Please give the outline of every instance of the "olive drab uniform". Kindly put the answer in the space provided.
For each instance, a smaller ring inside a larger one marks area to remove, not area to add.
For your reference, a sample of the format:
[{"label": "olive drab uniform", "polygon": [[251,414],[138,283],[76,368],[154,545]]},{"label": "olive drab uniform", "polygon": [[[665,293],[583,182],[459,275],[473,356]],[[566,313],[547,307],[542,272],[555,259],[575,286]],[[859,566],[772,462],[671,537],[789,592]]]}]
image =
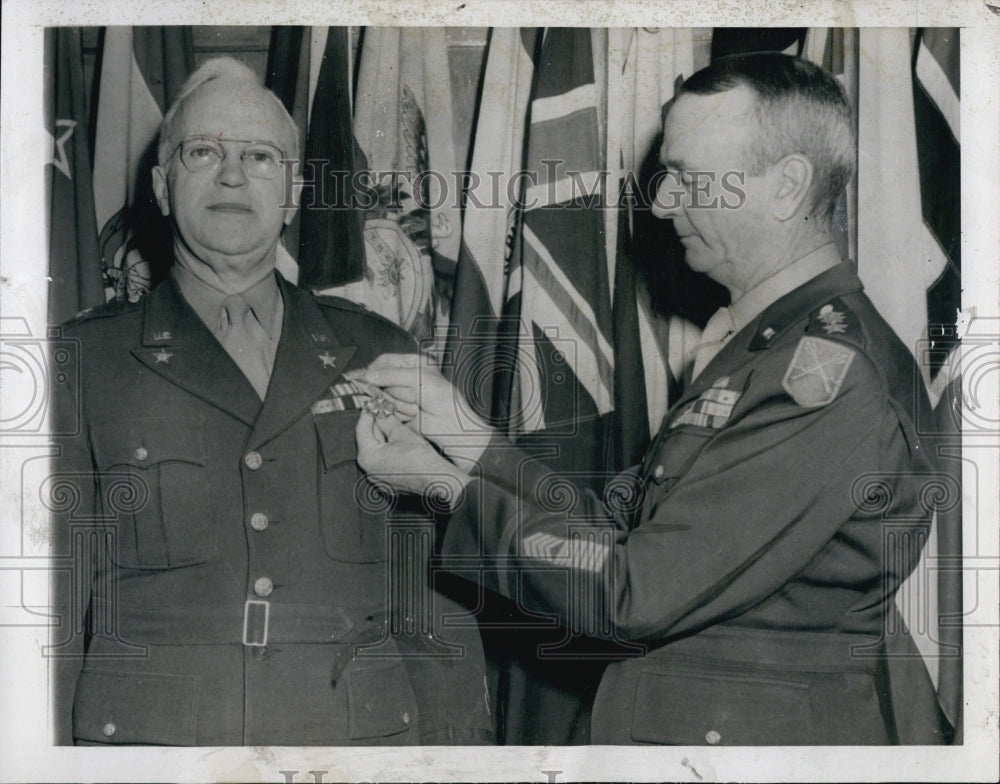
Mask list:
[{"label": "olive drab uniform", "polygon": [[[203,745],[326,745],[491,742],[492,729],[484,692],[484,662],[475,622],[441,629],[441,615],[461,610],[427,588],[421,523],[409,512],[399,531],[416,538],[411,562],[389,562],[393,501],[370,490],[356,464],[355,422],[365,397],[342,373],[367,364],[384,351],[412,351],[412,340],[397,326],[345,301],[315,297],[279,279],[285,319],[264,402],[182,296],[171,278],[136,305],[104,306],[68,324],[63,333],[77,348],[80,371],[56,384],[55,408],[64,432],[75,419],[77,436],[61,440],[53,479],[72,491],[53,516],[54,555],[72,558],[73,568],[56,579],[59,627],[55,633],[57,740],[64,743]],[[396,581],[404,581],[416,605],[387,604]]]},{"label": "olive drab uniform", "polygon": [[[919,682],[890,684],[882,637],[887,617],[895,612],[892,595],[914,567],[932,513],[921,490],[934,476],[933,459],[913,424],[918,395],[925,395],[912,357],[874,309],[854,272],[842,263],[779,299],[730,340],[671,408],[642,465],[608,483],[604,500],[581,490],[576,496],[558,491],[559,478],[502,438],[493,439],[449,524],[442,547],[457,571],[520,601],[527,609],[556,613],[568,629],[619,641],[624,658],[607,666],[593,706],[591,741],[600,744],[881,744],[902,742],[891,694],[899,689],[934,696],[924,666],[907,670]],[[938,721],[937,705],[923,704],[929,724]],[[940,742],[936,727],[920,742]]]}]

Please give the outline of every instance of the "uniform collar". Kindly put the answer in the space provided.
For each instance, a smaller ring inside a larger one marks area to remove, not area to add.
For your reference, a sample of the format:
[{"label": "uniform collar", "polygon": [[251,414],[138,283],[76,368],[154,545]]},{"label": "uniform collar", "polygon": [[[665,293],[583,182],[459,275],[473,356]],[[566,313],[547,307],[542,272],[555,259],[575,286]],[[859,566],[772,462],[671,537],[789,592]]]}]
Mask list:
[{"label": "uniform collar", "polygon": [[280,334],[282,313],[281,294],[273,270],[269,270],[265,276],[256,281],[249,281],[247,287],[241,291],[226,292],[214,285],[206,277],[176,262],[171,270],[171,274],[182,295],[205,325],[214,333],[218,328],[223,304],[229,295],[241,294],[246,300],[250,310],[273,342]]},{"label": "uniform collar", "polygon": [[864,287],[850,263],[840,263],[794,289],[765,309],[757,321],[748,349],[754,351],[769,348],[788,328],[802,319],[810,312],[836,297],[862,291]]},{"label": "uniform collar", "polygon": [[748,325],[771,305],[801,286],[840,264],[840,257],[834,243],[828,243],[795,261],[764,280],[756,286],[745,293],[729,306],[734,332],[738,332]]}]

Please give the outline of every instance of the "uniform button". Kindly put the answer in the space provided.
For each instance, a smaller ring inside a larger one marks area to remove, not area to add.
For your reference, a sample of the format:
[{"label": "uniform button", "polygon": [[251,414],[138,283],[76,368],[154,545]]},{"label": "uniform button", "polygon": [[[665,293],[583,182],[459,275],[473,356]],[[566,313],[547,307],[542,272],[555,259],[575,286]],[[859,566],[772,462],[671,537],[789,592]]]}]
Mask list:
[{"label": "uniform button", "polygon": [[712,745],[716,745],[720,743],[721,739],[721,735],[718,731],[714,730],[709,730],[706,734],[705,738],[708,744]]},{"label": "uniform button", "polygon": [[402,719],[403,723],[408,725],[410,722],[410,718],[408,712],[404,712],[402,716]]},{"label": "uniform button", "polygon": [[103,726],[102,731],[105,736],[110,737],[115,734],[117,729],[115,723],[108,722]]},{"label": "uniform button", "polygon": [[665,470],[663,465],[657,465],[654,471],[654,477],[658,479],[664,475]]},{"label": "uniform button", "polygon": [[259,512],[252,514],[250,522],[252,528],[257,531],[263,531],[268,527],[269,523],[268,517],[264,514]]},{"label": "uniform button", "polygon": [[268,646],[255,646],[253,650],[253,654],[255,658],[259,661],[261,661],[269,659],[271,654],[270,650]]},{"label": "uniform button", "polygon": [[140,461],[144,461],[148,456],[148,452],[146,448],[142,447],[138,447],[134,453],[135,458]]},{"label": "uniform button", "polygon": [[262,577],[256,580],[254,584],[254,590],[255,594],[261,597],[265,597],[271,594],[274,586],[270,578]]},{"label": "uniform button", "polygon": [[261,455],[255,451],[251,451],[245,455],[244,461],[248,468],[252,470],[256,470],[260,468],[263,461]]}]

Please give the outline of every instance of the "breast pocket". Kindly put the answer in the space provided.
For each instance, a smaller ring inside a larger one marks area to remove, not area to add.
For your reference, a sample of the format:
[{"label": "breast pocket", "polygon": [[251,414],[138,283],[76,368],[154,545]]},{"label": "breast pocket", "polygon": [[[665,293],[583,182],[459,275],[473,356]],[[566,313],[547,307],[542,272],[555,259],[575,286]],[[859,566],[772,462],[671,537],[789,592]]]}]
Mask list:
[{"label": "breast pocket", "polygon": [[212,519],[210,487],[206,471],[205,425],[203,421],[150,418],[123,422],[97,423],[91,429],[94,458],[100,473],[100,489],[105,514],[115,522],[116,536],[111,558],[119,566],[141,569],[173,568],[204,562],[212,555],[212,537],[208,535]]},{"label": "breast pocket", "polygon": [[334,560],[356,563],[372,563],[386,560],[386,524],[394,503],[393,498],[367,479],[358,466],[355,431],[359,413],[355,410],[316,415],[314,421],[321,459],[317,467],[319,495],[319,521],[324,549],[327,555]]}]

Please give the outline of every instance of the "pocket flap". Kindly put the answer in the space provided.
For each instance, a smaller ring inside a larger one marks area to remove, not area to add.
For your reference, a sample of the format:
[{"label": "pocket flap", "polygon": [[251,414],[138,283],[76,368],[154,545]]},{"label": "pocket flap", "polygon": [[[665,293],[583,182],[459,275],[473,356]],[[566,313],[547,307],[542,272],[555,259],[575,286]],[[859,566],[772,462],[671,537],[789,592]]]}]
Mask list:
[{"label": "pocket flap", "polygon": [[198,679],[184,676],[124,673],[109,671],[85,671],[80,676],[74,703],[74,737],[83,740],[115,744],[195,745],[197,738]]},{"label": "pocket flap", "polygon": [[313,419],[320,447],[324,468],[328,471],[338,465],[355,462],[357,454],[355,430],[359,412],[356,410],[336,411],[315,415]]},{"label": "pocket flap", "polygon": [[350,738],[357,740],[396,735],[416,726],[417,717],[416,700],[405,668],[400,660],[367,661],[354,659],[346,679],[348,694]]},{"label": "pocket flap", "polygon": [[147,418],[128,421],[96,422],[91,428],[91,438],[98,467],[104,468],[115,465],[129,465],[141,468],[168,461],[178,461],[204,465],[206,461],[205,430],[204,421],[179,421],[169,418]]},{"label": "pocket flap", "polygon": [[812,716],[808,684],[757,673],[726,673],[691,671],[647,671],[642,674],[636,687],[631,735],[638,742],[677,745],[798,745],[819,742],[811,737]]}]

